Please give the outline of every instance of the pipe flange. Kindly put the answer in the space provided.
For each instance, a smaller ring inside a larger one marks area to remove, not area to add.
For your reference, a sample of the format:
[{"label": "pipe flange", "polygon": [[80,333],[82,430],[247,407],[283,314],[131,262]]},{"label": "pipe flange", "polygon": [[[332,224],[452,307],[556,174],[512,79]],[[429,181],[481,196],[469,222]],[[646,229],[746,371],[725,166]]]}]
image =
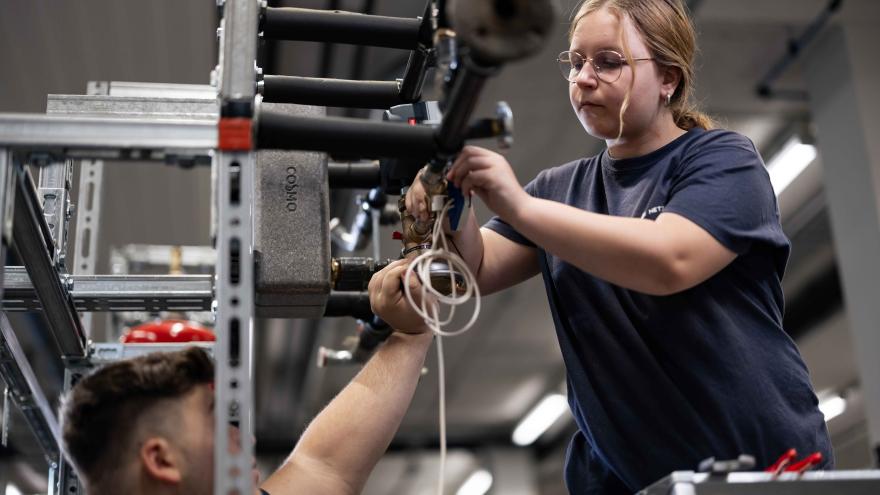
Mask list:
[{"label": "pipe flange", "polygon": [[449,6],[452,22],[458,36],[472,51],[472,55],[481,62],[488,65],[498,65],[530,56],[540,50],[551,33],[556,15],[556,3],[552,0],[453,0]]}]

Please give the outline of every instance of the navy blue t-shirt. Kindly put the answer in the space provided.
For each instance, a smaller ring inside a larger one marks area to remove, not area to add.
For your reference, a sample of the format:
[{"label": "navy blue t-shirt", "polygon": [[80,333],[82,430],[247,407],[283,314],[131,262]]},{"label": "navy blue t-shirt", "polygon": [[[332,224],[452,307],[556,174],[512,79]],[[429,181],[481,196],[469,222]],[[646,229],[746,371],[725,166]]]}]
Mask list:
[{"label": "navy blue t-shirt", "polygon": [[826,427],[804,363],[796,347],[782,327],[783,305],[781,282],[791,247],[781,228],[776,199],[762,161],[752,142],[743,136],[729,131],[693,129],[660,149],[638,158],[614,160],[606,153],[543,171],[525,187],[528,194],[597,213],[654,220],[663,212],[679,214],[703,228],[738,257],[720,272],[692,288],[669,296],[654,296],[623,288],[593,276],[547,252],[496,217],[485,226],[518,243],[536,247],[567,374],[569,404],[579,429],[568,449],[565,481],[572,494],[634,492],[675,470],[694,470],[703,458],[732,459],[741,454],[755,455],[759,470],[769,465],[791,447],[803,455],[821,450],[829,467],[834,463]]}]

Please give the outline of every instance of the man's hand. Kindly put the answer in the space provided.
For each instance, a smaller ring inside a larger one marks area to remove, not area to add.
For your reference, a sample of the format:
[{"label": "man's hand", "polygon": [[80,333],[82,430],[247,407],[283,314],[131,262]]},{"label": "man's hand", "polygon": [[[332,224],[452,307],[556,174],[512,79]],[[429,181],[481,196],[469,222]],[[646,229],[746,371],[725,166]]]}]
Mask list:
[{"label": "man's hand", "polygon": [[[372,276],[368,287],[372,312],[385,321],[395,330],[407,333],[421,333],[429,330],[423,320],[412,308],[406,298],[403,287],[405,272],[411,260],[397,260]],[[418,305],[421,286],[414,274],[410,279],[410,290],[414,300]]]}]

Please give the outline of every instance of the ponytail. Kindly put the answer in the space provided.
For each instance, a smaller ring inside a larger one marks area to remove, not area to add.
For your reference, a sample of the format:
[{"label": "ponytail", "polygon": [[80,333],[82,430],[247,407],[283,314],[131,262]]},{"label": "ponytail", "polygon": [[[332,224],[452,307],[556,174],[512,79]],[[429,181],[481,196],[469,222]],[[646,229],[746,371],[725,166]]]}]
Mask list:
[{"label": "ponytail", "polygon": [[698,110],[695,106],[689,105],[677,105],[673,104],[672,112],[674,121],[677,127],[685,130],[689,130],[696,127],[701,128],[706,130],[710,130],[716,127],[716,122],[708,115]]}]

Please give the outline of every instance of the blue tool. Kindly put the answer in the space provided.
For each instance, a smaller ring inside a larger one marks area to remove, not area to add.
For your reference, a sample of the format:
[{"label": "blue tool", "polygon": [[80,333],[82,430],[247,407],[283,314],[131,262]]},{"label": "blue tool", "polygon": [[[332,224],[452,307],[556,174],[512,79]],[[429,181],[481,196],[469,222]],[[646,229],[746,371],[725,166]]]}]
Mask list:
[{"label": "blue tool", "polygon": [[448,211],[448,216],[450,227],[453,231],[458,231],[467,210],[465,199],[460,189],[454,186],[451,182],[447,184],[447,196],[453,200],[453,205]]}]

